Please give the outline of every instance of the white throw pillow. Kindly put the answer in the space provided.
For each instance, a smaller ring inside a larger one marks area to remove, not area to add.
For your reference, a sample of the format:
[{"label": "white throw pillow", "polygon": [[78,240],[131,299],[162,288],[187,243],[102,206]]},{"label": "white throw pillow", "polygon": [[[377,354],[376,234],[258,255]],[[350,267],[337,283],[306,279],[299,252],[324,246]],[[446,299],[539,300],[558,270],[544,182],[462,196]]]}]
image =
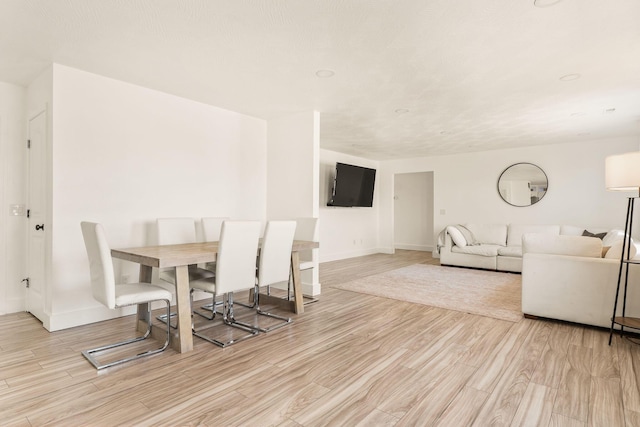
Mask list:
[{"label": "white throw pillow", "polygon": [[[624,240],[620,239],[612,245],[603,258],[621,260],[623,241]],[[629,258],[634,259],[637,253],[637,249],[632,238],[631,241],[631,245],[630,249]]]},{"label": "white throw pillow", "polygon": [[448,226],[447,228],[447,232],[451,237],[453,241],[456,246],[463,247],[467,245],[467,243],[462,233],[454,226]]},{"label": "white throw pillow", "polygon": [[607,247],[607,246],[611,247],[612,246],[616,243],[623,240],[624,236],[624,231],[622,230],[614,230],[616,229],[609,231],[602,240],[603,246]]}]

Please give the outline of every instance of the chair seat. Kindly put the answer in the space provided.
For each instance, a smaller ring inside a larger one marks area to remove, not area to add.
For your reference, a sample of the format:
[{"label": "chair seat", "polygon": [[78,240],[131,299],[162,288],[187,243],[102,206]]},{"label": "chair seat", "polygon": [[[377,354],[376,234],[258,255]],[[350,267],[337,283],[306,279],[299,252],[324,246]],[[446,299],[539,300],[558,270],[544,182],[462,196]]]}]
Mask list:
[{"label": "chair seat", "polygon": [[216,285],[214,276],[209,278],[206,278],[194,280],[191,280],[189,284],[191,289],[201,290],[216,295]]},{"label": "chair seat", "polygon": [[120,284],[115,286],[115,303],[116,307],[138,304],[156,300],[171,300],[172,294],[161,287],[145,283],[132,283],[130,284]]}]

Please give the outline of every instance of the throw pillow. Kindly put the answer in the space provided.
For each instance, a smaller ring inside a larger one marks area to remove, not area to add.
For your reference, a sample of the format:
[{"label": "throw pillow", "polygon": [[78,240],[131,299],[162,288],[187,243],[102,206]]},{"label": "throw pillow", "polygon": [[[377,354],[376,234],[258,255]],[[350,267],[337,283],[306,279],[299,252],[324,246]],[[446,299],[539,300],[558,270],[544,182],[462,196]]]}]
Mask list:
[{"label": "throw pillow", "polygon": [[610,231],[609,231],[603,239],[603,246],[611,246],[615,243],[622,240],[624,237],[624,231],[615,229]]},{"label": "throw pillow", "polygon": [[[604,258],[611,259],[615,259],[620,260],[622,255],[622,247],[624,242],[621,239],[611,246],[609,250],[605,254]],[[631,245],[630,249],[629,258],[634,259],[637,253],[637,249],[632,238],[631,241]]]},{"label": "throw pillow", "polygon": [[465,239],[463,234],[454,226],[448,226],[447,228],[447,232],[451,237],[453,241],[456,246],[463,247],[467,245],[466,239]]},{"label": "throw pillow", "polygon": [[584,230],[582,234],[582,236],[591,237],[595,237],[601,239],[602,241],[607,234],[606,232],[600,233],[592,233],[587,230]]},{"label": "throw pillow", "polygon": [[466,227],[462,225],[459,224],[455,226],[462,234],[465,240],[467,245],[476,245],[480,244],[476,241],[475,237],[471,231]]}]

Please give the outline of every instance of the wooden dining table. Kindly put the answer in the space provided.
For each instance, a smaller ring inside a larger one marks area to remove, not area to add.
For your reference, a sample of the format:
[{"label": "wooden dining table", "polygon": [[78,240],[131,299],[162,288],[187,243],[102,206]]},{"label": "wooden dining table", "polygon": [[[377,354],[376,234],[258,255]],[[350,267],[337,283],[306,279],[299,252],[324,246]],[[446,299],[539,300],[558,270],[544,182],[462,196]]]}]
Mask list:
[{"label": "wooden dining table", "polygon": [[[174,349],[181,353],[190,352],[193,348],[193,340],[191,326],[191,316],[189,279],[188,270],[189,266],[215,261],[218,250],[218,242],[201,242],[195,243],[139,247],[135,248],[115,249],[110,250],[112,257],[133,262],[140,264],[139,282],[151,284],[153,268],[175,268],[175,281],[178,327],[176,331],[172,331],[171,344]],[[299,252],[320,247],[318,242],[295,240],[292,247],[291,264],[294,300],[287,300],[260,293],[260,304],[275,305],[300,315],[304,312],[304,308],[299,265]],[[138,329],[146,332],[148,323],[153,320],[149,317],[147,304],[139,304],[137,313]],[[167,333],[152,327],[153,336],[163,340],[162,335]]]}]

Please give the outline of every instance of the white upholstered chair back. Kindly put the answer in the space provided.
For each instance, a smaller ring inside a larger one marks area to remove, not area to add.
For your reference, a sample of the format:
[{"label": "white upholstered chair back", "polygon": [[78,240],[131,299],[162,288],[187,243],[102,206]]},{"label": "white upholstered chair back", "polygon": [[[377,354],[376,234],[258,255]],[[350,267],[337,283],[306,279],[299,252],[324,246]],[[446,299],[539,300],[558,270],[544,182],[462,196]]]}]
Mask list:
[{"label": "white upholstered chair back", "polygon": [[258,286],[265,286],[288,281],[291,267],[291,254],[296,226],[296,221],[269,221],[266,226],[260,253],[258,273]]},{"label": "white upholstered chair back", "polygon": [[218,295],[239,290],[254,288],[256,279],[255,270],[261,227],[260,221],[224,221],[222,226],[217,257],[216,269],[215,290]]},{"label": "white upholstered chair back", "polygon": [[107,307],[111,309],[115,308],[116,301],[115,290],[115,278],[111,253],[107,240],[105,231],[101,224],[89,222],[81,222],[81,227],[89,262],[92,291],[94,298]]}]

